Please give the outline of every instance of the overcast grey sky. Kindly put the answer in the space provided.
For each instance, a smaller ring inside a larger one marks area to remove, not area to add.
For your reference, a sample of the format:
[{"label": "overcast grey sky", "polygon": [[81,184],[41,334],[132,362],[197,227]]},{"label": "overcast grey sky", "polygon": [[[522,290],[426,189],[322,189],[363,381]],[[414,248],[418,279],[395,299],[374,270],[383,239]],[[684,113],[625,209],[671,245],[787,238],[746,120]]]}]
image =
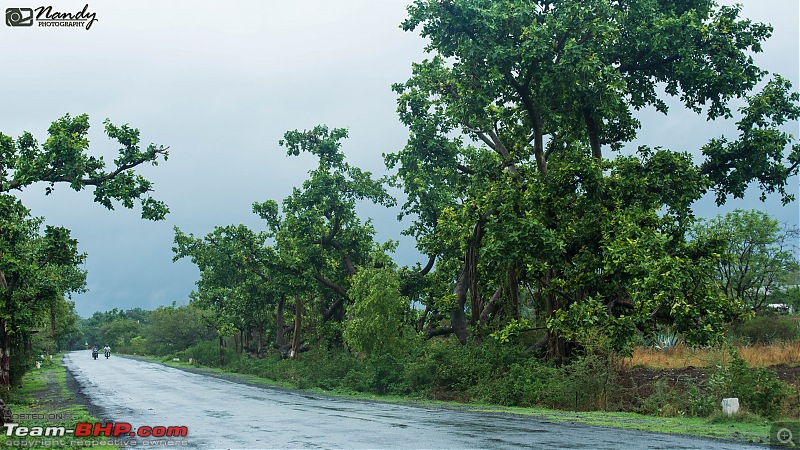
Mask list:
[{"label": "overcast grey sky", "polygon": [[[169,162],[141,171],[155,183],[156,197],[167,202],[172,211],[165,222],[139,220],[138,211],[108,211],[93,202],[90,191],[76,193],[61,185],[47,198],[42,186],[29,188],[21,197],[34,215],[46,217],[47,223],[70,227],[87,257],[89,293],[74,296],[80,315],[117,308],[123,309],[185,303],[199,273],[188,260],[172,263],[172,226],[203,236],[215,226],[242,222],[256,228],[263,227],[251,210],[252,201],[281,200],[304,179],[313,162],[308,158],[287,157],[277,142],[286,130],[310,128],[317,124],[349,128],[351,137],[342,145],[350,163],[380,174],[385,172],[381,155],[403,147],[408,133],[395,117],[396,102],[389,85],[408,79],[411,63],[422,59],[424,40],[397,27],[405,16],[406,0],[200,1],[119,0],[88,3],[97,18],[91,29],[0,27],[0,103],[0,132],[16,137],[25,129],[43,142],[49,123],[65,114],[89,113],[92,123],[92,152],[112,159],[116,149],[101,132],[104,118],[139,128],[144,145],[151,142],[170,146]],[[797,88],[799,81],[798,0],[744,0],[744,16],[775,25],[775,34],[755,60],[767,70],[787,76]],[[710,124],[692,113],[671,114],[669,118],[643,111],[644,127],[635,143],[693,152],[709,139],[724,133],[734,137],[732,124]],[[364,206],[363,213],[374,218],[380,240],[401,239],[397,260],[410,265],[419,258],[412,241],[399,237],[404,225],[396,222],[397,211]],[[710,199],[699,202],[697,214],[708,217],[739,207],[763,209],[783,222],[798,225],[798,203],[783,208],[775,199],[760,204],[754,191],[745,201],[732,201],[719,210]],[[79,11],[85,1],[60,0],[49,3],[61,11]],[[45,4],[4,1],[5,7],[37,7]],[[798,123],[787,126],[797,136]],[[791,191],[798,192],[796,176]]]}]

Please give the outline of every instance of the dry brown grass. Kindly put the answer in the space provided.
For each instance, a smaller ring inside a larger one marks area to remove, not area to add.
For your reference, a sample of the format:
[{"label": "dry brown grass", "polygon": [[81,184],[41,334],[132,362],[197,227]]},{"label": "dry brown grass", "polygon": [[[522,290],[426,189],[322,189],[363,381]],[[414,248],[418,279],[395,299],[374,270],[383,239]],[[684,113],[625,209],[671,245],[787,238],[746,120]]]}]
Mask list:
[{"label": "dry brown grass", "polygon": [[[640,347],[635,349],[631,358],[626,358],[625,365],[634,366],[641,366],[659,369],[678,369],[690,367],[712,367],[726,364],[730,358],[729,350],[725,348],[692,348],[681,344],[670,350],[662,350]],[[792,366],[800,364],[800,341],[784,343],[777,343],[769,345],[735,346],[739,354],[751,367],[764,367],[784,364]]]}]

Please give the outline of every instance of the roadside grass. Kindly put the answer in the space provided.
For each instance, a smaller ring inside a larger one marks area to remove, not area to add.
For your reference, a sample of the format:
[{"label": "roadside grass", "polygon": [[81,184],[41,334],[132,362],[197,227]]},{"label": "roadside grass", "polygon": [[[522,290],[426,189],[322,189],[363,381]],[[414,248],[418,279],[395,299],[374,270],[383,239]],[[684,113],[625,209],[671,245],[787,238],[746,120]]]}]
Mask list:
[{"label": "roadside grass", "polygon": [[[20,427],[63,427],[74,430],[77,423],[84,422],[96,423],[100,420],[90,415],[87,409],[68,388],[66,368],[62,365],[62,355],[55,355],[52,360],[46,359],[40,369],[32,369],[23,377],[21,386],[10,391],[8,403],[16,420]],[[7,436],[4,429],[0,436],[0,448],[48,449],[55,448],[91,448],[107,450],[119,448],[114,445],[103,445],[110,438],[98,437],[75,437],[70,435],[41,437],[27,437]]]},{"label": "roadside grass", "polygon": [[326,390],[318,388],[306,388],[300,389],[292,383],[275,381],[252,375],[238,373],[165,358],[142,356],[132,356],[135,358],[163,364],[180,369],[246,384],[304,392],[310,394],[361,401],[380,402],[472,412],[521,415],[533,417],[540,420],[558,422],[572,422],[589,425],[670,434],[676,434],[749,443],[768,443],[771,422],[754,415],[747,415],[728,417],[717,414],[708,418],[692,417],[666,417],[645,415],[629,412],[586,411],[582,412],[534,407],[510,407],[475,402],[465,403],[449,401],[432,400],[416,396],[390,395],[380,395],[343,389]]},{"label": "roadside grass", "polygon": [[444,405],[449,403],[432,400],[427,400],[420,396],[408,395],[382,395],[343,388],[339,388],[327,390],[317,387],[300,388],[294,383],[286,381],[274,380],[254,375],[213,367],[204,366],[184,361],[176,361],[172,359],[142,355],[119,355],[124,357],[157,363],[194,373],[201,374],[255,386],[274,388],[288,391],[301,392],[367,401],[384,401],[392,403],[409,402],[419,406]]},{"label": "roadside grass", "polygon": [[771,422],[757,416],[731,417],[731,418],[715,415],[708,418],[690,417],[663,417],[644,415],[628,412],[609,412],[597,411],[581,412],[535,408],[480,406],[475,405],[474,411],[494,413],[508,413],[539,417],[550,421],[573,422],[603,427],[629,429],[641,431],[685,435],[749,443],[769,443]]},{"label": "roadside grass", "polygon": [[[625,359],[626,364],[632,367],[640,366],[658,369],[682,369],[690,367],[709,367],[722,366],[730,362],[730,351],[725,348],[692,348],[681,343],[674,348],[665,350],[660,350],[650,347],[637,347],[630,358]],[[751,367],[765,367],[781,365],[794,366],[800,364],[800,341],[774,343],[767,345],[763,344],[734,346],[740,355]]]}]

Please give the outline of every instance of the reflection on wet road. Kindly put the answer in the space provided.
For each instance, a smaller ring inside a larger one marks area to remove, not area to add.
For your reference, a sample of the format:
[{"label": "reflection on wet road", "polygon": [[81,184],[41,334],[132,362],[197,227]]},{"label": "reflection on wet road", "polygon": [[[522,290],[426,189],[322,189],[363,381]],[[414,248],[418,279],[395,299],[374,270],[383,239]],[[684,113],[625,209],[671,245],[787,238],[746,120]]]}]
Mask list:
[{"label": "reflection on wet road", "polygon": [[131,423],[136,428],[144,426],[187,426],[189,431],[187,439],[191,448],[243,448],[252,449],[287,448],[417,449],[517,449],[522,448],[585,449],[751,449],[756,447],[685,437],[588,426],[570,423],[554,423],[534,418],[509,415],[476,413],[349,400],[244,385],[151,363],[114,356],[93,360],[88,351],[69,353],[63,361],[103,420]]}]

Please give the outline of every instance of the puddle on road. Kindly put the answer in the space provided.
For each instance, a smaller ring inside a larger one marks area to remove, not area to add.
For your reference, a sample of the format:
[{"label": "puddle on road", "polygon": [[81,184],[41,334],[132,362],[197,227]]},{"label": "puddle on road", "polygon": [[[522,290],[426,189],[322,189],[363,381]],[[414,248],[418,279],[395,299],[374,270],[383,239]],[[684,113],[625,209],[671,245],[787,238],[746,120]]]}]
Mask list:
[{"label": "puddle on road", "polygon": [[204,410],[204,412],[208,417],[217,418],[222,418],[233,417],[233,416],[230,412],[224,411]]}]

